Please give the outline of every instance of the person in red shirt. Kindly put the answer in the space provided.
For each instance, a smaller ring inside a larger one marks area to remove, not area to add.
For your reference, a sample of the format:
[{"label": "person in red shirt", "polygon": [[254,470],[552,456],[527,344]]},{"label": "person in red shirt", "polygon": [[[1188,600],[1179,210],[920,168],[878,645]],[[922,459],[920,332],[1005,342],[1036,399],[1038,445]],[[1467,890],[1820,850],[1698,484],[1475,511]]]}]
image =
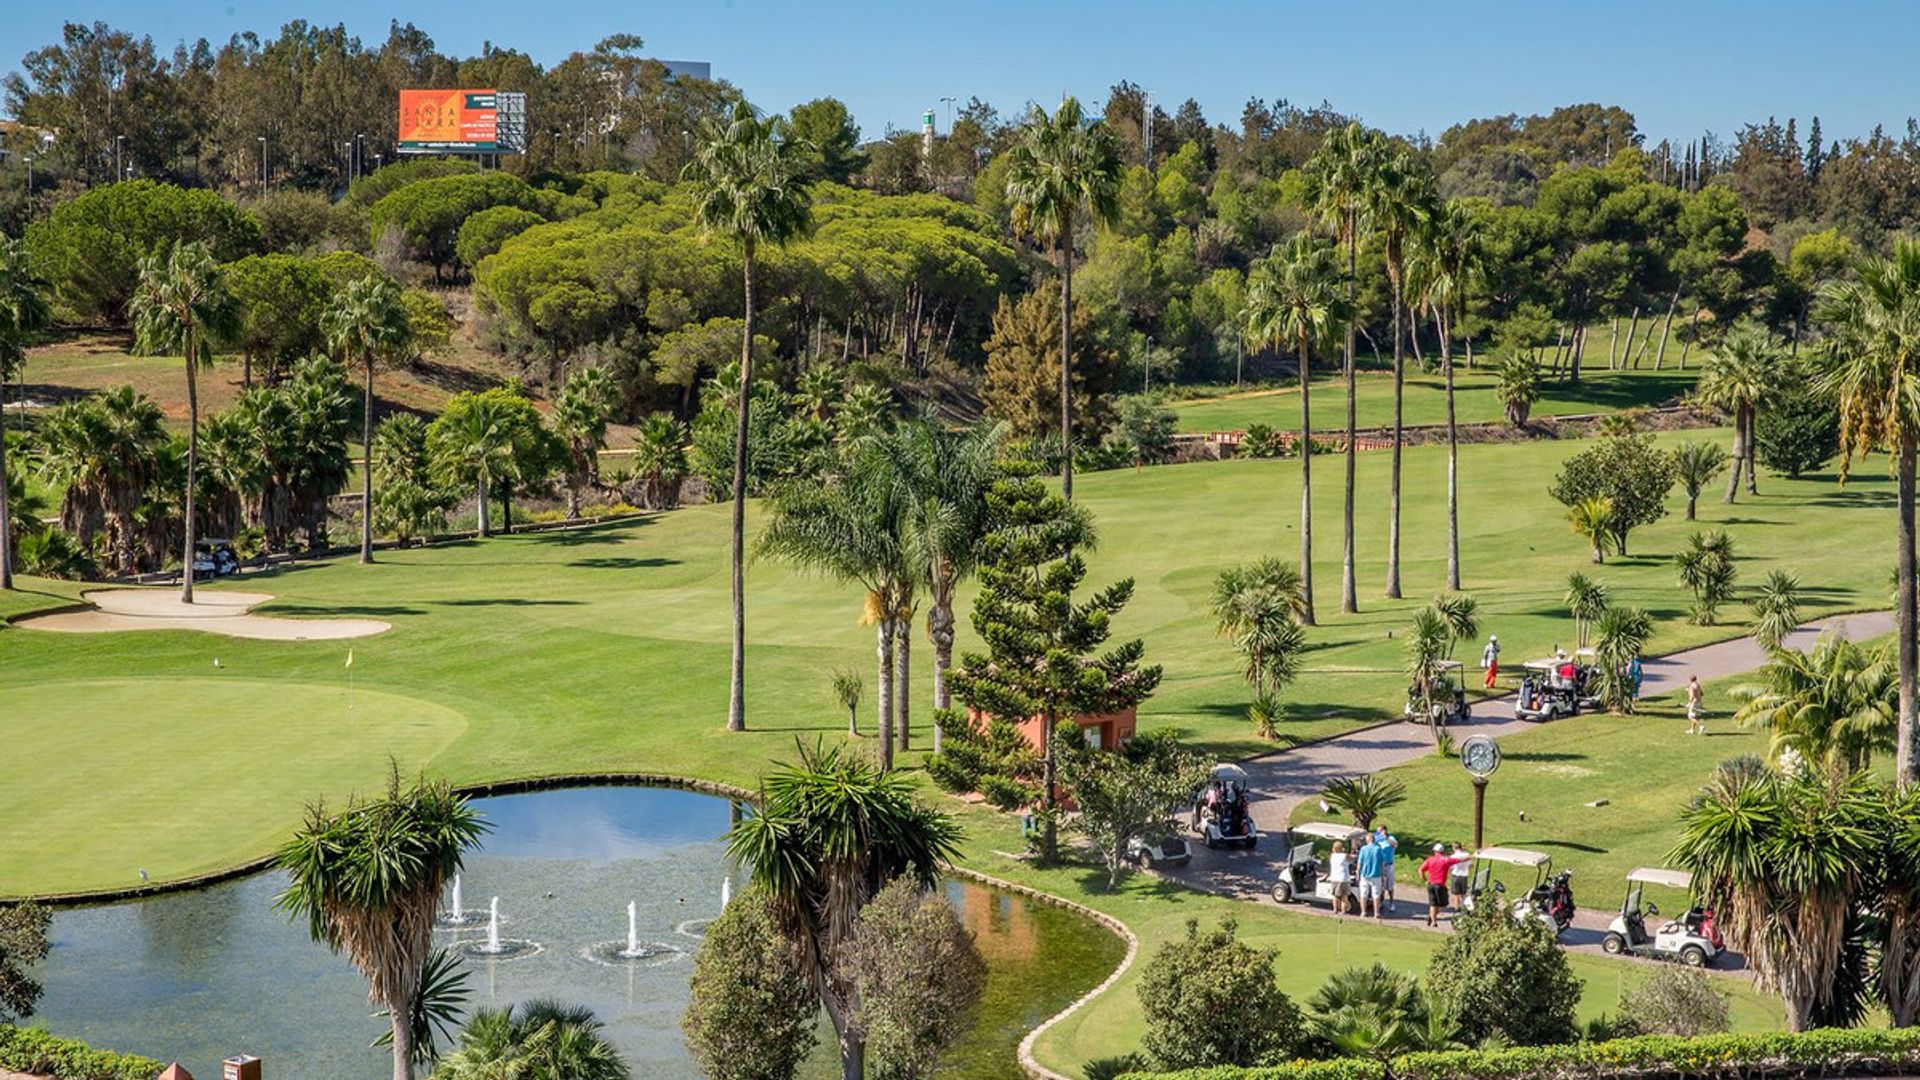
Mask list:
[{"label": "person in red shirt", "polygon": [[1446,854],[1444,845],[1437,843],[1432,847],[1432,854],[1420,864],[1420,871],[1427,885],[1429,908],[1427,915],[1427,926],[1437,926],[1439,913],[1448,904],[1448,880],[1451,869],[1457,864],[1468,861],[1468,856]]}]

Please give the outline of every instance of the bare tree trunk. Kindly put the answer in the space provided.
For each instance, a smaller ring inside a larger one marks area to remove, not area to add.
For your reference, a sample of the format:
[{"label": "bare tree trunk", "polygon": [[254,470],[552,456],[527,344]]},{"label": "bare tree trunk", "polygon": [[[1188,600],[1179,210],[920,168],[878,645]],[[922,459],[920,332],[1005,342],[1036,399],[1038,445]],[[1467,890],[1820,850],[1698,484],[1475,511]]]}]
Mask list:
[{"label": "bare tree trunk", "polygon": [[1895,771],[1897,781],[1902,790],[1910,788],[1920,776],[1920,763],[1915,760],[1916,725],[1920,723],[1920,647],[1916,646],[1915,509],[1916,462],[1915,437],[1911,431],[1904,431],[1900,439],[1898,467],[1898,526],[1896,622],[1899,677],[1898,707],[1899,711]]},{"label": "bare tree trunk", "polygon": [[1757,464],[1756,460],[1757,444],[1757,409],[1750,406],[1746,412],[1745,426],[1746,432],[1744,442],[1746,457],[1746,487],[1748,494],[1757,496]]},{"label": "bare tree trunk", "polygon": [[1586,337],[1586,326],[1582,324],[1575,327],[1570,345],[1568,364],[1568,385],[1577,386],[1580,380],[1580,371]]},{"label": "bare tree trunk", "polygon": [[1629,327],[1622,353],[1622,368],[1632,367],[1637,369],[1637,363],[1633,362],[1633,347],[1640,315],[1640,308],[1637,304],[1632,310]]},{"label": "bare tree trunk", "polygon": [[1448,450],[1447,479],[1448,539],[1447,588],[1457,593],[1461,588],[1459,529],[1458,453],[1455,387],[1449,328],[1442,317],[1436,313],[1436,319],[1445,384]]},{"label": "bare tree trunk", "polygon": [[893,763],[894,671],[894,643],[895,637],[893,620],[889,612],[876,621],[877,647],[877,671],[876,702],[881,768],[890,769]]},{"label": "bare tree trunk", "polygon": [[1726,504],[1734,504],[1739,487],[1742,467],[1746,459],[1746,442],[1745,407],[1736,408],[1734,416],[1734,437],[1729,478],[1723,499]]},{"label": "bare tree trunk", "polygon": [[1390,451],[1389,529],[1385,597],[1389,599],[1401,599],[1400,562],[1400,540],[1403,422],[1403,393],[1404,371],[1403,330],[1404,295],[1402,283],[1396,274],[1392,287],[1392,314],[1394,326],[1393,359],[1394,413]]},{"label": "bare tree trunk", "polygon": [[0,374],[0,590],[10,590],[14,588],[13,572],[14,558],[11,530],[11,513],[8,488],[10,475],[6,453],[6,383],[4,376]]},{"label": "bare tree trunk", "polygon": [[1567,333],[1567,328],[1564,324],[1559,326],[1549,371],[1557,374],[1561,366],[1561,357]]},{"label": "bare tree trunk", "polygon": [[1686,360],[1691,347],[1698,334],[1699,313],[1696,311],[1689,321],[1689,333],[1683,342],[1683,346],[1678,365],[1679,370],[1684,371],[1686,367]]},{"label": "bare tree trunk", "polygon": [[895,628],[897,644],[896,667],[897,671],[896,702],[898,710],[898,747],[902,752],[911,749],[911,715],[910,668],[912,628],[911,611],[908,607],[908,617],[897,621]]},{"label": "bare tree trunk", "polygon": [[[1342,585],[1342,613],[1352,614],[1358,612],[1357,599],[1355,532],[1355,505],[1357,460],[1356,433],[1355,318],[1349,318],[1345,339],[1344,370],[1346,389],[1345,422],[1345,486]],[[1347,293],[1350,311],[1355,296],[1357,267],[1357,213],[1349,211],[1347,223],[1349,258]]]},{"label": "bare tree trunk", "polygon": [[1301,417],[1298,445],[1301,461],[1301,507],[1300,560],[1302,613],[1301,622],[1308,626],[1315,625],[1312,548],[1312,495],[1311,484],[1312,432],[1310,416],[1310,357],[1306,331],[1303,326],[1299,340],[1298,365]]},{"label": "bare tree trunk", "polygon": [[373,358],[370,354],[365,358],[363,408],[363,469],[361,549],[359,560],[362,565],[374,562],[372,551],[373,529],[372,525],[373,503],[371,448],[373,433],[374,395],[374,365]]},{"label": "bare tree trunk", "polygon": [[481,474],[476,482],[477,496],[477,526],[480,537],[485,538],[491,536],[489,507],[490,497],[489,486],[485,475]]},{"label": "bare tree trunk", "polygon": [[194,556],[196,544],[197,449],[198,441],[197,362],[199,345],[196,334],[190,328],[185,342],[189,415],[189,427],[184,509],[184,533],[181,602],[191,604],[194,599]]},{"label": "bare tree trunk", "polygon": [[389,1002],[388,1009],[391,1024],[392,1074],[393,1080],[412,1080],[413,1037],[410,1009],[407,1005]]},{"label": "bare tree trunk", "polygon": [[1062,490],[1064,499],[1071,503],[1073,474],[1073,446],[1071,375],[1071,286],[1072,266],[1070,225],[1058,243],[1061,275],[1062,319],[1061,335],[1062,345],[1061,370],[1061,441],[1063,453],[1062,472]]},{"label": "bare tree trunk", "polygon": [[1609,370],[1615,370],[1618,366],[1618,346],[1620,341],[1619,328],[1619,320],[1617,312],[1612,319],[1609,344]]},{"label": "bare tree trunk", "polygon": [[732,607],[730,683],[727,730],[745,731],[744,702],[745,634],[744,601],[744,508],[747,495],[747,450],[752,372],[752,347],[755,319],[753,290],[754,278],[754,245],[750,239],[744,246],[743,276],[744,320],[732,479],[731,534],[731,601]]},{"label": "bare tree trunk", "polygon": [[933,701],[936,712],[933,734],[933,752],[937,754],[942,750],[944,730],[937,712],[951,708],[951,695],[946,676],[952,665],[952,654],[955,637],[955,622],[952,606],[952,585],[935,582],[929,616],[929,631],[934,649]]},{"label": "bare tree trunk", "polygon": [[1680,295],[1680,289],[1676,288],[1670,299],[1662,329],[1659,348],[1656,353],[1654,370],[1662,370],[1665,351],[1672,327],[1672,322]]}]

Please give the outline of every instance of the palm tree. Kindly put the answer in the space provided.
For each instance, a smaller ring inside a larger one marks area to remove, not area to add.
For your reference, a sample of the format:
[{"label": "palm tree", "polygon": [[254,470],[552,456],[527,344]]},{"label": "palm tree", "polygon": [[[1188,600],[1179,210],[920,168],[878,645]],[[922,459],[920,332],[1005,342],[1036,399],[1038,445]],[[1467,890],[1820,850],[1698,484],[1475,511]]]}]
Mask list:
[{"label": "palm tree", "polygon": [[1529,419],[1531,408],[1539,400],[1539,364],[1532,357],[1516,353],[1502,361],[1497,370],[1498,392],[1508,422],[1516,428],[1523,428]]},{"label": "palm tree", "polygon": [[1799,624],[1799,585],[1795,576],[1775,568],[1768,575],[1749,605],[1755,621],[1751,635],[1757,643],[1770,652],[1778,648],[1784,640]]},{"label": "palm tree", "polygon": [[1785,349],[1771,332],[1752,322],[1743,322],[1730,331],[1718,353],[1708,356],[1695,391],[1701,401],[1730,415],[1734,422],[1734,441],[1731,459],[1732,469],[1723,501],[1734,503],[1744,466],[1748,493],[1755,494],[1755,416],[1763,404],[1775,394],[1786,357]]},{"label": "palm tree", "polygon": [[1671,451],[1677,477],[1686,495],[1686,520],[1695,520],[1697,499],[1701,491],[1726,464],[1729,458],[1726,452],[1719,444],[1703,442],[1682,442]]},{"label": "palm tree", "polygon": [[0,238],[0,591],[13,589],[13,530],[9,492],[12,480],[6,457],[5,395],[7,382],[14,372],[25,369],[25,339],[47,326],[51,320],[47,283],[35,273],[29,263],[24,242]]},{"label": "palm tree", "polygon": [[744,598],[746,463],[752,381],[752,349],[755,327],[754,275],[758,250],[763,244],[778,247],[812,230],[811,197],[803,143],[790,137],[779,116],[759,120],[744,99],[736,104],[728,122],[708,121],[694,158],[683,174],[695,186],[698,219],[708,232],[723,234],[740,245],[743,258],[743,333],[736,413],[731,522],[732,643],[727,730],[744,731],[745,633]]},{"label": "palm tree", "polygon": [[615,405],[616,388],[607,372],[599,368],[584,368],[571,375],[564,384],[554,406],[555,431],[566,444],[570,465],[567,478],[567,517],[572,520],[580,517],[580,491],[583,486],[598,486],[598,453],[605,446],[606,433]]},{"label": "palm tree", "polygon": [[1611,498],[1603,496],[1594,496],[1579,501],[1568,507],[1568,520],[1572,531],[1590,542],[1592,555],[1591,561],[1595,564],[1603,564],[1606,551],[1612,542],[1614,519],[1613,504]]},{"label": "palm tree", "polygon": [[1769,756],[1778,763],[1785,751],[1839,775],[1866,770],[1874,754],[1893,750],[1895,746],[1898,674],[1886,648],[1867,649],[1838,634],[1823,634],[1811,653],[1775,648],[1768,663],[1757,672],[1757,681],[1734,688],[1733,695],[1745,701],[1734,717],[1741,726],[1767,728],[1771,734]]},{"label": "palm tree", "polygon": [[1881,446],[1891,451],[1897,479],[1897,654],[1900,678],[1898,747],[1894,772],[1903,788],[1920,779],[1920,762],[1915,755],[1916,728],[1920,728],[1920,633],[1916,629],[1915,536],[1916,451],[1920,449],[1920,242],[1900,241],[1890,259],[1869,259],[1859,264],[1852,278],[1831,285],[1821,305],[1821,319],[1828,327],[1828,369],[1822,380],[1823,388],[1839,397],[1842,418],[1843,482],[1853,459]]},{"label": "palm tree", "polygon": [[863,691],[863,683],[859,673],[851,669],[843,669],[835,672],[832,677],[831,688],[835,699],[848,711],[849,721],[848,735],[858,736],[857,715],[859,701]]},{"label": "palm tree", "polygon": [[235,309],[224,283],[224,275],[203,243],[176,243],[164,260],[156,254],[142,259],[139,266],[139,284],[129,306],[136,325],[136,352],[149,355],[180,355],[186,366],[189,414],[183,518],[182,603],[192,603],[193,597],[199,422],[197,387],[197,369],[213,364],[212,343],[229,333],[235,321]]},{"label": "palm tree", "polygon": [[756,551],[864,587],[863,615],[875,624],[877,633],[876,699],[882,768],[890,768],[893,760],[895,697],[897,685],[897,625],[904,598],[922,569],[907,538],[909,505],[891,472],[892,456],[885,448],[862,443],[841,473],[822,480],[798,480],[775,487],[770,499],[768,521],[756,544]]},{"label": "palm tree", "polygon": [[957,854],[961,830],[951,818],[916,803],[913,783],[901,773],[877,768],[859,756],[817,746],[799,745],[799,761],[777,767],[762,780],[758,811],[740,820],[727,835],[728,852],[750,871],[752,882],[764,895],[782,935],[795,946],[839,1040],[843,1080],[859,1080],[863,1073],[864,1042],[854,1020],[860,1006],[852,974],[839,964],[856,927],[859,910],[888,883],[902,876],[925,888],[933,886],[941,868]]},{"label": "palm tree", "polygon": [[[951,668],[957,623],[954,612],[955,590],[977,568],[979,543],[988,530],[987,495],[997,476],[996,462],[1006,429],[1000,424],[954,432],[926,419],[903,425],[893,436],[879,440],[880,450],[891,463],[890,474],[900,486],[905,505],[904,540],[929,596],[927,632],[935,650],[933,705],[939,711],[952,706],[947,674]],[[942,748],[943,732],[937,722],[934,731],[934,753]]]},{"label": "palm tree", "polygon": [[[1337,240],[1347,248],[1346,295],[1350,312],[1356,312],[1357,249],[1368,193],[1385,138],[1355,121],[1326,133],[1305,169],[1307,182],[1305,202],[1336,230]],[[1356,429],[1355,322],[1349,318],[1344,343],[1344,369],[1346,392],[1346,442],[1342,598],[1342,613],[1357,613],[1357,586],[1355,568],[1355,487],[1357,463]]]},{"label": "palm tree", "polygon": [[1083,212],[1099,227],[1117,221],[1122,167],[1116,142],[1102,120],[1087,121],[1077,98],[1068,96],[1052,114],[1033,104],[1008,162],[1006,194],[1013,208],[1015,226],[1055,248],[1061,279],[1061,431],[1063,496],[1071,502],[1073,470],[1072,387],[1072,271],[1075,224]]},{"label": "palm tree", "polygon": [[106,530],[113,569],[122,574],[135,572],[135,513],[158,468],[167,440],[162,409],[150,399],[125,386],[105,392],[97,398],[61,404],[46,415],[37,434],[39,472],[53,487],[63,492],[59,516],[60,528],[75,536],[82,548],[91,551],[100,532]]},{"label": "palm tree", "polygon": [[396,767],[383,799],[350,802],[343,812],[330,815],[321,804],[310,808],[306,823],[281,849],[274,860],[290,880],[275,906],[306,922],[313,939],[346,956],[369,980],[369,1000],[385,1008],[392,1025],[393,1080],[411,1080],[414,1061],[412,1010],[432,948],[433,922],[443,888],[461,868],[464,854],[488,829],[475,810],[444,783],[420,780],[403,790]]},{"label": "palm tree", "polygon": [[620,1054],[603,1033],[604,1026],[590,1008],[537,1000],[506,1009],[484,1008],[476,1012],[462,1032],[460,1049],[442,1060],[432,1074],[434,1080],[625,1080],[631,1075]]},{"label": "palm tree", "polygon": [[1310,344],[1326,340],[1332,329],[1351,320],[1351,308],[1339,291],[1337,257],[1330,244],[1303,231],[1256,266],[1248,283],[1243,315],[1248,343],[1277,349],[1289,344],[1295,345],[1300,389],[1301,421],[1297,444],[1301,461],[1301,622],[1307,626],[1315,623],[1312,593],[1312,562],[1310,372]]},{"label": "palm tree", "polygon": [[1781,994],[1790,1031],[1807,1030],[1822,1007],[1828,1005],[1843,962],[1849,910],[1885,853],[1874,823],[1876,795],[1867,778],[1857,774],[1840,780],[1823,773],[1784,776],[1751,757],[1724,761],[1681,816],[1681,838],[1668,861],[1691,872],[1696,897],[1712,909],[1731,946],[1746,957],[1760,988]]},{"label": "palm tree", "polygon": [[1407,314],[1405,301],[1408,244],[1422,230],[1431,216],[1434,199],[1431,175],[1405,150],[1390,150],[1381,156],[1365,190],[1369,216],[1381,239],[1391,298],[1394,386],[1394,416],[1391,445],[1388,548],[1386,598],[1401,598],[1400,565],[1400,515],[1403,429],[1404,333]]},{"label": "palm tree", "polygon": [[373,484],[372,451],[375,405],[374,378],[376,363],[392,361],[403,353],[411,336],[411,328],[399,285],[383,275],[369,274],[348,283],[323,312],[320,325],[328,347],[349,369],[357,360],[364,373],[362,421],[362,518],[360,563],[373,563]]},{"label": "palm tree", "polygon": [[1417,611],[1405,643],[1408,675],[1420,716],[1428,717],[1436,750],[1443,748],[1445,736],[1444,714],[1436,714],[1433,703],[1438,667],[1451,649],[1452,634],[1448,621],[1434,604]]},{"label": "palm tree", "polygon": [[687,470],[687,435],[684,425],[667,414],[657,413],[650,416],[638,426],[635,433],[632,466],[642,506],[649,510],[668,509],[678,504],[681,484]]},{"label": "palm tree", "polygon": [[1577,647],[1585,647],[1588,643],[1591,627],[1609,607],[1609,595],[1605,584],[1576,571],[1568,576],[1564,602],[1576,623]]},{"label": "palm tree", "polygon": [[1632,713],[1634,704],[1633,687],[1628,677],[1631,661],[1642,653],[1653,632],[1651,617],[1642,609],[1615,605],[1601,612],[1595,624],[1595,676],[1603,703],[1611,712]]},{"label": "palm tree", "polygon": [[1380,814],[1405,801],[1407,794],[1404,782],[1377,774],[1362,774],[1357,776],[1337,779],[1328,783],[1321,795],[1321,799],[1330,808],[1348,815],[1357,828],[1371,830],[1375,820]]},{"label": "palm tree", "polygon": [[1452,342],[1458,319],[1466,315],[1466,297],[1470,286],[1481,273],[1484,257],[1476,218],[1455,204],[1439,203],[1433,208],[1426,228],[1419,233],[1420,245],[1410,276],[1418,282],[1418,305],[1433,317],[1438,336],[1445,383],[1448,449],[1448,556],[1447,589],[1460,590],[1458,438]]},{"label": "palm tree", "polygon": [[436,474],[448,486],[469,482],[475,486],[477,501],[477,525],[480,536],[491,537],[489,503],[495,481],[508,480],[514,471],[514,421],[493,395],[484,394],[459,395],[429,428],[429,444]]},{"label": "palm tree", "polygon": [[1477,602],[1473,597],[1465,595],[1444,595],[1434,598],[1433,608],[1446,624],[1448,632],[1448,643],[1444,659],[1452,659],[1455,648],[1460,641],[1473,639],[1477,636],[1479,627]]}]

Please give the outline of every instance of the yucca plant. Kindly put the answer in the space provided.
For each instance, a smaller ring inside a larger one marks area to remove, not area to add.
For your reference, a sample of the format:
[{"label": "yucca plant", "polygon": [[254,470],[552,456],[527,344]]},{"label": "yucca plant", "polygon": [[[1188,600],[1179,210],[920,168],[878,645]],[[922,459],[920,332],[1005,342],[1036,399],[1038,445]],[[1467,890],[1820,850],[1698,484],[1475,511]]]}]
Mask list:
[{"label": "yucca plant", "polygon": [[1768,575],[1749,605],[1754,618],[1754,626],[1751,635],[1756,642],[1770,652],[1778,648],[1784,640],[1799,624],[1799,586],[1796,578],[1782,570],[1774,569]]},{"label": "yucca plant", "polygon": [[1373,773],[1333,780],[1322,790],[1321,799],[1330,807],[1350,816],[1357,828],[1371,829],[1374,821],[1385,811],[1406,801],[1406,785],[1398,780]]}]

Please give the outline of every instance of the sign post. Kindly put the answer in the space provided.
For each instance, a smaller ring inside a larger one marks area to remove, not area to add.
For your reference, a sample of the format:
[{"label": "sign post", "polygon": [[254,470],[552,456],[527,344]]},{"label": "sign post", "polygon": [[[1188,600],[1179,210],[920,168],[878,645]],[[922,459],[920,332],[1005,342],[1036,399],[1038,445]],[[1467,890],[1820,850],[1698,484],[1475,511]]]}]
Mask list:
[{"label": "sign post", "polygon": [[1497,744],[1491,737],[1477,734],[1464,741],[1459,754],[1462,765],[1470,775],[1474,791],[1473,847],[1477,851],[1484,846],[1483,834],[1485,794],[1489,778],[1499,768],[1501,753]]}]

